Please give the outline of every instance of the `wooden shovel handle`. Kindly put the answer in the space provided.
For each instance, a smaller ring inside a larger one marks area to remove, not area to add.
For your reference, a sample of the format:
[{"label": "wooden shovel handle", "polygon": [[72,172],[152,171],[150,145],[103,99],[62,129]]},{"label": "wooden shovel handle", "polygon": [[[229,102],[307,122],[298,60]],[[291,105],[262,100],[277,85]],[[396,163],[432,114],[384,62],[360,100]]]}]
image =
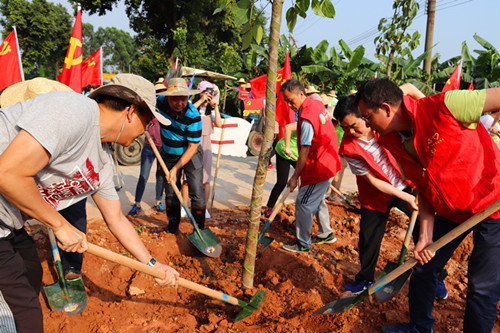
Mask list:
[{"label": "wooden shovel handle", "polygon": [[[88,243],[88,249],[86,252],[102,258],[127,267],[144,273],[160,279],[165,279],[165,272],[132,259],[116,253],[98,246],[94,244]],[[180,277],[177,282],[180,286],[193,290],[213,298],[235,305],[239,305],[238,299],[234,297],[198,284]]]},{"label": "wooden shovel handle", "polygon": [[[453,229],[426,248],[428,250],[435,252],[446,245],[457,237],[475,226],[500,209],[500,199],[499,199],[483,210],[477,213],[467,220]],[[418,261],[414,258],[412,258],[388,274],[371,286],[368,290],[368,294],[370,295],[374,293],[379,289],[398,277],[411,268],[416,265]]]},{"label": "wooden shovel handle", "polygon": [[409,224],[407,232],[405,236],[404,243],[403,243],[405,248],[408,249],[408,248],[411,238],[416,221],[416,220],[418,216],[418,211],[415,211],[415,209],[412,213]]},{"label": "wooden shovel handle", "polygon": [[226,122],[227,118],[224,118],[222,126],[220,140],[218,152],[217,157],[216,165],[213,182],[212,189],[210,204],[210,212],[212,215],[213,205],[215,194],[216,182],[218,174],[220,159],[222,148],[222,142],[224,137],[225,127]]},{"label": "wooden shovel handle", "polygon": [[273,209],[272,213],[268,219],[269,221],[273,221],[275,217],[281,210],[284,204],[284,202],[288,196],[291,192],[289,187],[286,187],[286,191],[285,192],[282,196],[278,203],[277,202],[273,208]]}]

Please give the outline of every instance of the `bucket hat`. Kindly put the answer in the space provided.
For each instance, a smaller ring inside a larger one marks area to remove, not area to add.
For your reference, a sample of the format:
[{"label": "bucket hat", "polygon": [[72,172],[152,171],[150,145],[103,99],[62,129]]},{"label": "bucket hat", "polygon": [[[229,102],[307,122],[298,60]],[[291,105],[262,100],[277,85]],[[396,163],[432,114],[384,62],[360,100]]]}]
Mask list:
[{"label": "bucket hat", "polygon": [[200,90],[189,89],[185,80],[186,79],[180,78],[171,78],[166,86],[167,90],[160,93],[157,95],[174,96],[187,96],[199,94],[202,91]]},{"label": "bucket hat", "polygon": [[170,120],[169,120],[156,111],[156,98],[154,84],[140,76],[133,74],[117,74],[111,78],[109,83],[91,92],[88,97],[94,99],[102,95],[111,96],[124,100],[149,110],[160,123],[166,126],[171,124]]},{"label": "bucket hat", "polygon": [[29,80],[20,82],[12,85],[5,89],[0,98],[0,107],[7,107],[12,105],[18,102],[27,100],[33,98],[38,95],[51,92],[62,91],[73,91],[70,87],[66,85],[56,81],[40,77]]},{"label": "bucket hat", "polygon": [[309,85],[305,87],[306,96],[307,95],[314,93],[319,93],[319,91],[314,87]]}]

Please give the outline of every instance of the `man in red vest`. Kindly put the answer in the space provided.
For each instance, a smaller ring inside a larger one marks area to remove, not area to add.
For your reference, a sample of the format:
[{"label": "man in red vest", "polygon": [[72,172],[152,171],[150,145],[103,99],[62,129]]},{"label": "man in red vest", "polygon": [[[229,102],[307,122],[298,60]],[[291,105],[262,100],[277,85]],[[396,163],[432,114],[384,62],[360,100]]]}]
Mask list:
[{"label": "man in red vest", "polygon": [[[308,252],[312,244],[331,243],[336,241],[330,225],[329,213],[324,198],[332,179],[341,167],[338,151],[338,143],[335,131],[329,114],[321,101],[312,100],[306,96],[305,89],[302,83],[297,80],[288,80],[280,88],[285,101],[292,110],[298,114],[297,132],[299,155],[294,173],[286,185],[293,191],[297,186],[299,176],[301,180],[301,185],[296,201],[296,228],[297,242],[282,247],[286,250],[296,252]],[[318,235],[311,240],[311,231],[313,220],[315,213],[319,224]]]},{"label": "man in red vest", "polygon": [[[417,186],[420,217],[420,236],[413,254],[422,266],[416,267],[410,281],[409,296],[410,323],[383,327],[384,332],[431,332],[435,320],[432,314],[438,275],[455,250],[468,233],[461,235],[435,253],[423,249],[476,213],[485,208],[500,198],[500,152],[480,121],[482,113],[500,109],[500,88],[471,91],[455,90],[422,98],[417,101],[405,96],[395,83],[387,79],[375,79],[362,84],[357,93],[356,101],[365,122],[382,136],[378,142],[388,149],[398,161],[405,175]],[[473,228],[474,245],[468,268],[469,282],[463,329],[467,332],[491,332],[495,322],[500,294],[500,210]]]}]

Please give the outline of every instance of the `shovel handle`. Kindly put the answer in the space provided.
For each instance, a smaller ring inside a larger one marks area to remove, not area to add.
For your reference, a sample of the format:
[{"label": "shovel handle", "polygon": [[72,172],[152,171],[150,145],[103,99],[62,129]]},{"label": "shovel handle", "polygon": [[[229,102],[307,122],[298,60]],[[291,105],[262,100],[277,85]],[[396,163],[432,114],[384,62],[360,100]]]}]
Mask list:
[{"label": "shovel handle", "polygon": [[[163,271],[147,265],[135,260],[98,246],[94,244],[88,243],[88,248],[86,252],[107,260],[144,273],[160,279],[165,279],[165,272]],[[241,301],[234,297],[198,284],[180,277],[177,282],[180,286],[193,290],[213,298],[235,305],[240,305]]]},{"label": "shovel handle", "polygon": [[285,192],[282,196],[278,203],[277,202],[273,208],[273,209],[272,213],[268,219],[268,220],[273,221],[276,216],[281,210],[284,204],[284,202],[288,196],[291,192],[289,187],[286,187],[286,191]]},{"label": "shovel handle", "polygon": [[215,194],[216,181],[217,179],[219,167],[220,159],[222,148],[222,143],[224,136],[226,122],[227,118],[224,118],[221,131],[219,147],[217,157],[216,165],[213,182],[212,189],[210,204],[210,213],[212,213]]},{"label": "shovel handle", "polygon": [[[475,226],[500,209],[500,198],[488,207],[477,213],[453,229],[426,248],[428,250],[435,252],[463,233]],[[401,275],[408,270],[415,266],[418,262],[415,258],[411,258],[402,265],[397,268],[369,287],[368,294],[371,295],[381,288]]]},{"label": "shovel handle", "polygon": [[413,231],[418,215],[418,211],[413,211],[411,216],[406,234],[404,240],[399,259],[398,264],[401,265],[404,263],[405,256],[406,256]]}]

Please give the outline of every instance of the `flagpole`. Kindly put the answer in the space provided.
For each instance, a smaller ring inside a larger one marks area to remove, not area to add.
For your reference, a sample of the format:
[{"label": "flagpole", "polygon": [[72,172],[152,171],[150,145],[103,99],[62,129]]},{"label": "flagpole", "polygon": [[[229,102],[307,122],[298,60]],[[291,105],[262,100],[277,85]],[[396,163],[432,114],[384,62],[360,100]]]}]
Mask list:
[{"label": "flagpole", "polygon": [[100,68],[101,72],[100,79],[100,84],[102,87],[103,83],[103,61],[104,63],[103,54],[103,50],[101,45],[100,47]]},{"label": "flagpole", "polygon": [[20,72],[22,79],[23,82],[25,80],[24,75],[23,67],[22,64],[20,50],[17,35],[17,31],[15,26],[13,26],[14,33],[16,42],[16,44],[18,52],[18,56]]}]

